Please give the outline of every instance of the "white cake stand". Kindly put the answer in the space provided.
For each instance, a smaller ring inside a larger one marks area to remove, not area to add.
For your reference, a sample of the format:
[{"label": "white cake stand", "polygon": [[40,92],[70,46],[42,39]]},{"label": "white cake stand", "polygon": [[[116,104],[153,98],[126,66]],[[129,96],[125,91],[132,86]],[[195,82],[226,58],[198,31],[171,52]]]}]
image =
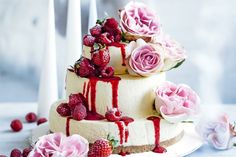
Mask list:
[{"label": "white cake stand", "polygon": [[[166,148],[167,149],[167,153],[159,154],[151,152],[148,152],[135,154],[125,155],[128,157],[181,157],[190,154],[202,146],[203,142],[202,141],[196,132],[195,133],[194,125],[190,123],[184,123],[182,124],[185,132],[183,138],[178,142],[177,143]],[[39,137],[45,135],[49,133],[49,127],[48,123],[44,123],[37,127],[36,129],[32,130],[32,135],[30,138],[30,142],[32,146],[33,146],[36,141],[37,141]],[[112,155],[109,157],[122,157],[119,155]]]}]

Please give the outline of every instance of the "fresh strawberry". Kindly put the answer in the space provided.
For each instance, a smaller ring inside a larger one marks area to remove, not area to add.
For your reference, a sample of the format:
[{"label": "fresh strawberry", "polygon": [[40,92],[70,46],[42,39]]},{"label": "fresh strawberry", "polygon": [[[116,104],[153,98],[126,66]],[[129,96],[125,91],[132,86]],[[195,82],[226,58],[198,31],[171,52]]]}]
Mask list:
[{"label": "fresh strawberry", "polygon": [[18,131],[22,130],[23,126],[21,121],[17,119],[16,119],[12,121],[10,125],[12,130],[12,131],[16,132],[20,132]]},{"label": "fresh strawberry", "polygon": [[111,108],[113,109],[108,109],[108,110],[105,115],[106,119],[111,122],[119,121],[121,118],[122,114],[121,110],[120,112],[118,108]]},{"label": "fresh strawberry", "polygon": [[57,110],[58,114],[59,114],[63,117],[70,116],[71,114],[71,110],[67,103],[61,103],[57,108]]},{"label": "fresh strawberry", "polygon": [[77,105],[73,111],[72,112],[72,116],[74,120],[78,120],[79,121],[84,119],[87,115],[86,107],[82,105]]},{"label": "fresh strawberry", "polygon": [[37,120],[37,116],[34,112],[30,112],[25,116],[25,120],[30,123],[38,121]]},{"label": "fresh strawberry", "polygon": [[114,68],[110,66],[107,66],[106,68],[105,66],[101,72],[101,76],[103,77],[107,77],[106,78],[114,76]]},{"label": "fresh strawberry", "polygon": [[112,154],[112,147],[109,141],[105,139],[98,139],[100,140],[96,140],[94,144],[91,147],[88,153],[88,157],[107,157]]},{"label": "fresh strawberry", "polygon": [[102,49],[95,51],[92,55],[92,60],[95,65],[102,67],[106,66],[110,61],[110,55],[108,50],[106,49]]},{"label": "fresh strawberry", "polygon": [[110,43],[114,42],[114,35],[113,37],[110,33],[106,32],[104,33],[103,33],[99,36],[98,41],[99,43],[107,45],[108,44],[112,44]]},{"label": "fresh strawberry", "polygon": [[95,41],[95,37],[92,36],[87,34],[87,36],[86,34],[83,38],[83,44],[87,46],[92,47],[94,45]]},{"label": "fresh strawberry", "polygon": [[95,25],[95,26],[90,29],[90,31],[91,35],[95,37],[99,36],[102,32],[102,26],[98,24]]}]

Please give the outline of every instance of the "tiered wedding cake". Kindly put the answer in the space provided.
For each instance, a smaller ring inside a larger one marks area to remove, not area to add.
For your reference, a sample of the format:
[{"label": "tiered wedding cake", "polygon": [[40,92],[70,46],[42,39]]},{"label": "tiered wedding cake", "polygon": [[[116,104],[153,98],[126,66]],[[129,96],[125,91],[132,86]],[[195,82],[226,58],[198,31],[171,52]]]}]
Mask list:
[{"label": "tiered wedding cake", "polygon": [[107,18],[103,20],[98,20],[95,26],[89,30],[92,35],[86,34],[83,39],[83,53],[81,58],[75,63],[74,67],[67,70],[66,83],[66,90],[67,100],[62,100],[54,103],[51,108],[49,117],[50,129],[53,132],[62,132],[68,136],[78,134],[87,139],[91,145],[98,139],[110,137],[114,139],[118,140],[118,145],[114,146],[113,153],[118,153],[122,154],[149,151],[153,151],[159,153],[165,152],[165,147],[173,144],[179,141],[184,133],[182,128],[179,122],[186,118],[197,110],[198,97],[189,87],[182,85],[176,85],[169,82],[165,82],[165,71],[178,67],[186,59],[183,48],[175,41],[166,36],[162,31],[159,20],[152,10],[148,9],[144,4],[138,3],[130,2],[120,12],[120,24],[113,18]]}]

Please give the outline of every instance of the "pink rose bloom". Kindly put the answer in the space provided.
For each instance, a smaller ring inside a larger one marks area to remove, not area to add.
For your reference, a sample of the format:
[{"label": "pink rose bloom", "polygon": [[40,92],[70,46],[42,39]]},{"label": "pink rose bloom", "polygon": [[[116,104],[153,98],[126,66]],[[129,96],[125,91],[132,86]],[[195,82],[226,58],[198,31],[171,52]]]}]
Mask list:
[{"label": "pink rose bloom", "polygon": [[202,138],[212,146],[217,149],[222,150],[228,149],[232,147],[233,146],[233,142],[235,135],[235,131],[234,131],[232,126],[230,125],[228,116],[225,114],[221,114],[216,117],[212,118],[211,118],[208,117],[201,120],[196,127],[196,130]]},{"label": "pink rose bloom", "polygon": [[51,134],[40,137],[34,148],[29,155],[29,157],[84,157],[86,156],[89,149],[89,145],[87,140],[82,137],[78,135],[74,135],[67,137],[64,134],[60,133],[53,133],[55,134]]},{"label": "pink rose bloom", "polygon": [[163,49],[157,45],[155,45],[147,44],[144,40],[140,39],[139,39],[135,42],[136,41],[132,41],[127,47],[126,50],[128,58],[127,61],[128,63],[126,64],[128,69],[129,74],[132,75],[138,76],[139,75],[144,76],[148,76],[160,72],[163,66],[163,55],[162,53]]},{"label": "pink rose bloom", "polygon": [[159,86],[156,90],[155,93],[156,93],[155,106],[156,108],[166,120],[172,122],[172,123],[176,123],[181,121],[184,120],[190,116],[195,114],[198,113],[199,109],[199,104],[200,100],[199,97],[189,86],[181,84],[179,85],[169,82],[165,82]]},{"label": "pink rose bloom", "polygon": [[165,55],[163,71],[167,71],[173,69],[171,68],[176,68],[182,64],[185,60],[187,58],[185,53],[186,53],[185,49],[176,41],[175,40],[170,38],[169,36],[164,34],[161,38],[158,38],[152,42],[160,44],[165,50]]},{"label": "pink rose bloom", "polygon": [[126,5],[124,9],[120,11],[120,25],[123,32],[126,33],[127,39],[128,40],[133,40],[143,37],[144,41],[146,38],[149,42],[151,38],[152,37],[159,34],[161,30],[159,20],[152,9],[147,8],[147,6],[142,3],[136,2],[131,1]]}]

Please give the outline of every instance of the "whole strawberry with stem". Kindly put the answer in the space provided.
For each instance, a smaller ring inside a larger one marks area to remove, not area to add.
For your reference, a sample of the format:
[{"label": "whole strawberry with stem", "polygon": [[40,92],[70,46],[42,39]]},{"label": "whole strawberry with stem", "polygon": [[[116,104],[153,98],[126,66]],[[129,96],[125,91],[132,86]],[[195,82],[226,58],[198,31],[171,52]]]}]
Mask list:
[{"label": "whole strawberry with stem", "polygon": [[105,48],[101,49],[100,49],[96,51],[92,54],[92,62],[96,65],[100,67],[103,67],[107,65],[110,61],[110,56],[109,51]]},{"label": "whole strawberry with stem", "polygon": [[90,149],[88,153],[88,157],[107,157],[111,155],[114,148],[115,147],[117,146],[118,141],[113,138],[115,137],[111,137],[109,134],[107,138],[108,139],[101,138],[103,139],[96,140],[94,144],[90,147]]}]

